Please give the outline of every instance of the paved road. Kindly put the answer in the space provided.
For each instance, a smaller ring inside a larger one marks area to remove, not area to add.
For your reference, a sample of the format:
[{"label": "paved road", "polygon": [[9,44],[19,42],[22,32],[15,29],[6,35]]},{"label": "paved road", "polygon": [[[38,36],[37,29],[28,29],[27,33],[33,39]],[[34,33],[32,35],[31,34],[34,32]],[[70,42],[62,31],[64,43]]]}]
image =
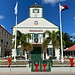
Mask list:
[{"label": "paved road", "polygon": [[[10,68],[11,67],[7,68],[9,67],[3,68],[0,67],[0,73],[3,72],[31,72],[31,68],[27,67],[12,67]],[[51,70],[51,72],[75,72],[75,67],[52,67]]]},{"label": "paved road", "polygon": [[6,73],[0,74],[1,75],[75,75],[75,72],[63,72],[65,73],[61,72],[40,72],[42,73],[38,72],[28,72],[24,73],[25,72],[21,73]]},{"label": "paved road", "polygon": [[53,67],[51,68],[51,72],[31,72],[31,68],[27,67],[29,68],[25,67],[11,67],[11,69],[7,67],[8,68],[0,68],[0,75],[75,75],[75,67]]}]

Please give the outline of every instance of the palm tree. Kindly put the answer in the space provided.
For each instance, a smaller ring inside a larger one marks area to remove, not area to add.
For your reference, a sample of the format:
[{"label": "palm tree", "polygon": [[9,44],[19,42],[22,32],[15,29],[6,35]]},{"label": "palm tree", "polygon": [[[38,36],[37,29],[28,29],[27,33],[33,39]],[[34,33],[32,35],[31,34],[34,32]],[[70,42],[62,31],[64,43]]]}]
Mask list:
[{"label": "palm tree", "polygon": [[55,48],[58,48],[58,44],[59,44],[58,40],[58,36],[56,32],[53,30],[52,33],[48,30],[44,32],[43,36],[45,37],[47,34],[48,36],[44,41],[42,44],[42,50],[45,50],[46,52],[48,44],[51,42],[52,42],[53,50],[53,58],[55,55]]},{"label": "palm tree", "polygon": [[[16,46],[17,48],[20,44],[21,45],[21,49],[24,50],[28,51],[28,52],[33,50],[33,48],[32,44],[28,42],[28,39],[31,39],[31,35],[29,33],[27,34],[23,34],[19,31],[17,31],[17,35]],[[11,48],[14,48],[15,41],[13,41]],[[28,55],[27,54],[27,56],[28,56]]]},{"label": "palm tree", "polygon": [[42,49],[45,50],[47,49],[48,42],[49,44],[51,40],[51,32],[47,30],[47,32],[46,30],[43,34],[43,37],[45,37],[47,33],[48,36],[44,41],[42,44]]},{"label": "palm tree", "polygon": [[47,46],[50,42],[51,40],[51,32],[47,30],[47,32],[46,30],[43,34],[43,37],[45,37],[47,33],[48,37],[43,41],[42,45],[42,49],[44,52],[44,59],[46,59],[46,56]]},{"label": "palm tree", "polygon": [[[20,38],[22,37],[22,33],[19,31],[17,31],[17,35],[16,39],[17,37],[16,42],[16,49],[20,44]],[[15,40],[14,40],[11,46],[11,49],[14,48],[15,42]],[[16,36],[12,35],[12,39],[14,39],[14,37]]]},{"label": "palm tree", "polygon": [[27,42],[24,43],[24,42],[21,44],[21,48],[26,51],[27,55],[27,59],[29,59],[29,52],[33,50],[33,45],[31,43]]},{"label": "palm tree", "polygon": [[55,55],[55,48],[58,48],[59,43],[58,39],[59,41],[58,36],[60,35],[56,34],[58,33],[53,30],[51,34],[51,39],[53,47],[53,58]]}]

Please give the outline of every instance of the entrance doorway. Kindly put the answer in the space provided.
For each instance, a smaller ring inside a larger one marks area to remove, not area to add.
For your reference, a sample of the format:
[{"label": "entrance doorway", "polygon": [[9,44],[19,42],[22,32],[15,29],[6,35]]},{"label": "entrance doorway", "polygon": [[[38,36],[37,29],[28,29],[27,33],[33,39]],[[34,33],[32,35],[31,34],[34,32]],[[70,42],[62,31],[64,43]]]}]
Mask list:
[{"label": "entrance doorway", "polygon": [[31,51],[31,60],[42,60],[41,55],[41,47],[34,47],[34,49],[35,50]]}]

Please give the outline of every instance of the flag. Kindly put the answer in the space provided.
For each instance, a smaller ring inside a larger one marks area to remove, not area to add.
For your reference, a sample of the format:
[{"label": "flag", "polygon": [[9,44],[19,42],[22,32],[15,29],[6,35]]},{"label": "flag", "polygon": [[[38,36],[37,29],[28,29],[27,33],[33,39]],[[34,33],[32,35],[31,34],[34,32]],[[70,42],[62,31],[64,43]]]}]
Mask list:
[{"label": "flag", "polygon": [[18,9],[18,2],[16,2],[16,5],[14,9],[15,10],[14,14],[15,12],[15,15],[17,15],[18,11],[17,7]]},{"label": "flag", "polygon": [[66,5],[60,5],[60,11],[62,11],[68,9],[68,6]]}]

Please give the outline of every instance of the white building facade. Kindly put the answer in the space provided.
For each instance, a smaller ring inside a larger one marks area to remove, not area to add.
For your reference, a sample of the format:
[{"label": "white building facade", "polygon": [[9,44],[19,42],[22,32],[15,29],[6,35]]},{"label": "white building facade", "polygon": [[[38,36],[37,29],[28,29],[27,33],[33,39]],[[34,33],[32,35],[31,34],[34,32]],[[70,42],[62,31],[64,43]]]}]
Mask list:
[{"label": "white building facade", "polygon": [[[44,50],[41,49],[41,45],[44,39],[43,37],[43,33],[47,30],[51,31],[52,33],[53,30],[58,31],[59,29],[60,28],[49,21],[44,18],[43,15],[43,7],[39,5],[38,6],[35,2],[35,4],[29,7],[29,18],[28,18],[20,23],[12,28],[13,36],[15,34],[16,26],[17,26],[17,30],[18,30],[22,33],[27,34],[25,33],[30,33],[32,37],[32,39],[28,40],[33,46],[33,47],[37,47],[38,44],[38,48],[39,46],[38,50],[39,48],[41,52],[41,58],[43,58],[43,52],[42,51]],[[59,49],[57,50],[55,50],[55,55],[57,58],[58,60],[59,58],[59,53],[60,55],[59,51],[60,53]],[[52,51],[52,46],[51,42],[48,46],[48,48],[49,52],[50,52],[51,49]],[[38,38],[38,43],[36,46],[36,44],[34,40],[36,38]],[[12,56],[14,56],[15,52],[14,54],[14,49],[12,49]],[[49,58],[50,54],[51,53],[47,53],[49,54],[46,54],[46,57]],[[24,50],[23,55],[24,56],[26,57],[26,53]],[[18,54],[19,56],[19,53],[17,53],[16,52],[16,57],[17,55]]]}]

